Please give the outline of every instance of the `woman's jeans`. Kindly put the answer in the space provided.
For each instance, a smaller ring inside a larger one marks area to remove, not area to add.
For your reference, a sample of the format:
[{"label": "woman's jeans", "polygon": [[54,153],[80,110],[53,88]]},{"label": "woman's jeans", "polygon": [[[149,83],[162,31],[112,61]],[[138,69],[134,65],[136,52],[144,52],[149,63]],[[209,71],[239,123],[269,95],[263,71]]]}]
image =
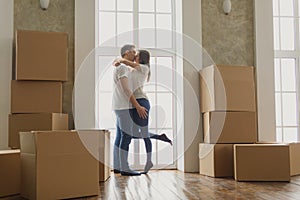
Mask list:
[{"label": "woman's jeans", "polygon": [[150,138],[149,130],[148,128],[149,118],[150,104],[148,100],[144,98],[140,98],[142,99],[137,99],[137,100],[139,104],[147,109],[147,113],[148,115],[146,119],[144,119],[140,118],[136,109],[131,109],[130,112],[131,117],[133,121],[133,138],[143,138],[144,140],[145,145],[147,154],[147,162],[152,160],[152,144]]}]

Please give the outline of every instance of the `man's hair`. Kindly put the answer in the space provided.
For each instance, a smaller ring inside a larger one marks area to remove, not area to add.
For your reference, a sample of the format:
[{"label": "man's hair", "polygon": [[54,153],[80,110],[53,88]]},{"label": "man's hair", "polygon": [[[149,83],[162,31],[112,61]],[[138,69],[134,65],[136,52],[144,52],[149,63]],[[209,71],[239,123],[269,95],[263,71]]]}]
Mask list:
[{"label": "man's hair", "polygon": [[129,44],[125,44],[127,45],[124,45],[121,49],[120,53],[122,57],[123,57],[127,50],[128,51],[129,51],[133,49],[134,47],[135,49],[135,45]]}]

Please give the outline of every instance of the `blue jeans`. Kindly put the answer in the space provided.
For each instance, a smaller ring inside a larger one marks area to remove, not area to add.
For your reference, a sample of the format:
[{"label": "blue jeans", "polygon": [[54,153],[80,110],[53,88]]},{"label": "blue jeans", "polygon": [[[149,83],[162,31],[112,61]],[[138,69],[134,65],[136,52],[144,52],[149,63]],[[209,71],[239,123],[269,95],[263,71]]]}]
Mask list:
[{"label": "blue jeans", "polygon": [[115,142],[114,147],[114,169],[125,171],[129,169],[128,161],[128,157],[129,145],[131,142],[132,136],[133,138],[132,131],[133,123],[131,117],[130,118],[130,113],[128,109],[124,110],[115,110],[115,112],[117,120],[117,126]]},{"label": "blue jeans", "polygon": [[147,109],[148,117],[145,119],[140,118],[136,109],[131,109],[130,112],[131,117],[133,121],[133,131],[134,137],[132,138],[143,138],[145,144],[147,155],[147,161],[151,161],[152,148],[152,144],[150,139],[150,135],[148,127],[149,119],[150,104],[148,100],[144,98],[140,98],[142,99],[137,99],[137,100],[139,104]]}]

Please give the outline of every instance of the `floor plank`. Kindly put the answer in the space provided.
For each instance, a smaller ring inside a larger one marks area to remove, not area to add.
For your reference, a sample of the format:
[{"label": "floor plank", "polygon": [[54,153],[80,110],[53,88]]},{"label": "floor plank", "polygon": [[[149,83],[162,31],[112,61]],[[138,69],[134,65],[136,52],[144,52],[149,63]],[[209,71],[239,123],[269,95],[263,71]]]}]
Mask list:
[{"label": "floor plank", "polygon": [[[105,182],[100,184],[100,195],[96,197],[77,198],[76,200],[102,200],[124,199],[128,200],[143,199],[167,200],[188,199],[192,200],[197,199],[211,200],[218,199],[251,199],[271,200],[275,199],[282,200],[296,200],[300,199],[300,176],[296,176],[292,177],[291,182],[237,182],[230,178],[213,178],[200,175],[196,173],[185,173],[175,170],[152,170],[146,175],[131,177],[127,177],[112,173],[112,177]],[[21,200],[22,198],[18,196],[11,196],[13,197],[1,198],[1,200]]]}]

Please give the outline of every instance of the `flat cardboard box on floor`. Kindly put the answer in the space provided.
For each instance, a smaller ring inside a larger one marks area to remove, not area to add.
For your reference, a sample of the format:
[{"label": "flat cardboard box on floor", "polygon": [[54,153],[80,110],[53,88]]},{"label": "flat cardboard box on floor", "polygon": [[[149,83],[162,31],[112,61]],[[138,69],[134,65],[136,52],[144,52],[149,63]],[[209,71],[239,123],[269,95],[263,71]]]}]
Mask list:
[{"label": "flat cardboard box on floor", "polygon": [[210,112],[204,113],[203,117],[204,139],[204,143],[255,143],[257,140],[257,131],[256,112],[219,112]]},{"label": "flat cardboard box on floor", "polygon": [[20,186],[21,178],[20,171],[21,173],[20,158],[20,150],[0,150],[0,197],[2,197],[19,194],[20,192]]},{"label": "flat cardboard box on floor", "polygon": [[33,114],[10,114],[9,117],[9,146],[13,149],[19,149],[20,147],[20,141],[19,132],[35,131],[52,130],[68,130],[68,114],[58,113],[37,113]]},{"label": "flat cardboard box on floor", "polygon": [[68,57],[68,37],[67,33],[51,32],[32,31],[24,30],[17,30],[16,35],[16,72],[15,76],[16,80],[46,80],[63,81],[67,81]]},{"label": "flat cardboard box on floor", "polygon": [[199,170],[200,174],[209,176],[214,177],[233,177],[234,170],[233,167],[233,144],[212,144],[200,143],[199,146],[199,165],[200,169]]},{"label": "flat cardboard box on floor", "polygon": [[234,144],[234,174],[235,180],[240,181],[290,181],[290,164],[289,145],[285,144]]},{"label": "flat cardboard box on floor", "polygon": [[21,150],[21,196],[28,199],[40,199],[44,200],[51,199],[63,199],[80,197],[98,195],[99,193],[99,164],[98,160],[93,157],[83,144],[77,132],[75,131],[34,131],[30,132],[20,132]]},{"label": "flat cardboard box on floor", "polygon": [[11,80],[11,113],[15,114],[16,113],[62,113],[62,82],[44,81],[17,81]]},{"label": "flat cardboard box on floor", "polygon": [[[103,182],[107,180],[110,176],[110,132],[107,130],[77,130],[82,142],[87,146],[92,155],[96,155],[93,157],[97,157],[99,161],[99,182]],[[92,148],[94,146],[99,146],[99,148],[98,149]]]},{"label": "flat cardboard box on floor", "polygon": [[297,143],[289,143],[290,151],[290,172],[291,176],[300,175],[300,144],[299,142]]},{"label": "flat cardboard box on floor", "polygon": [[216,66],[210,66],[205,68],[200,71],[200,108],[202,113],[206,112],[215,111],[245,111],[256,112],[255,82],[254,79],[254,67],[234,66],[228,66],[218,65]]}]

